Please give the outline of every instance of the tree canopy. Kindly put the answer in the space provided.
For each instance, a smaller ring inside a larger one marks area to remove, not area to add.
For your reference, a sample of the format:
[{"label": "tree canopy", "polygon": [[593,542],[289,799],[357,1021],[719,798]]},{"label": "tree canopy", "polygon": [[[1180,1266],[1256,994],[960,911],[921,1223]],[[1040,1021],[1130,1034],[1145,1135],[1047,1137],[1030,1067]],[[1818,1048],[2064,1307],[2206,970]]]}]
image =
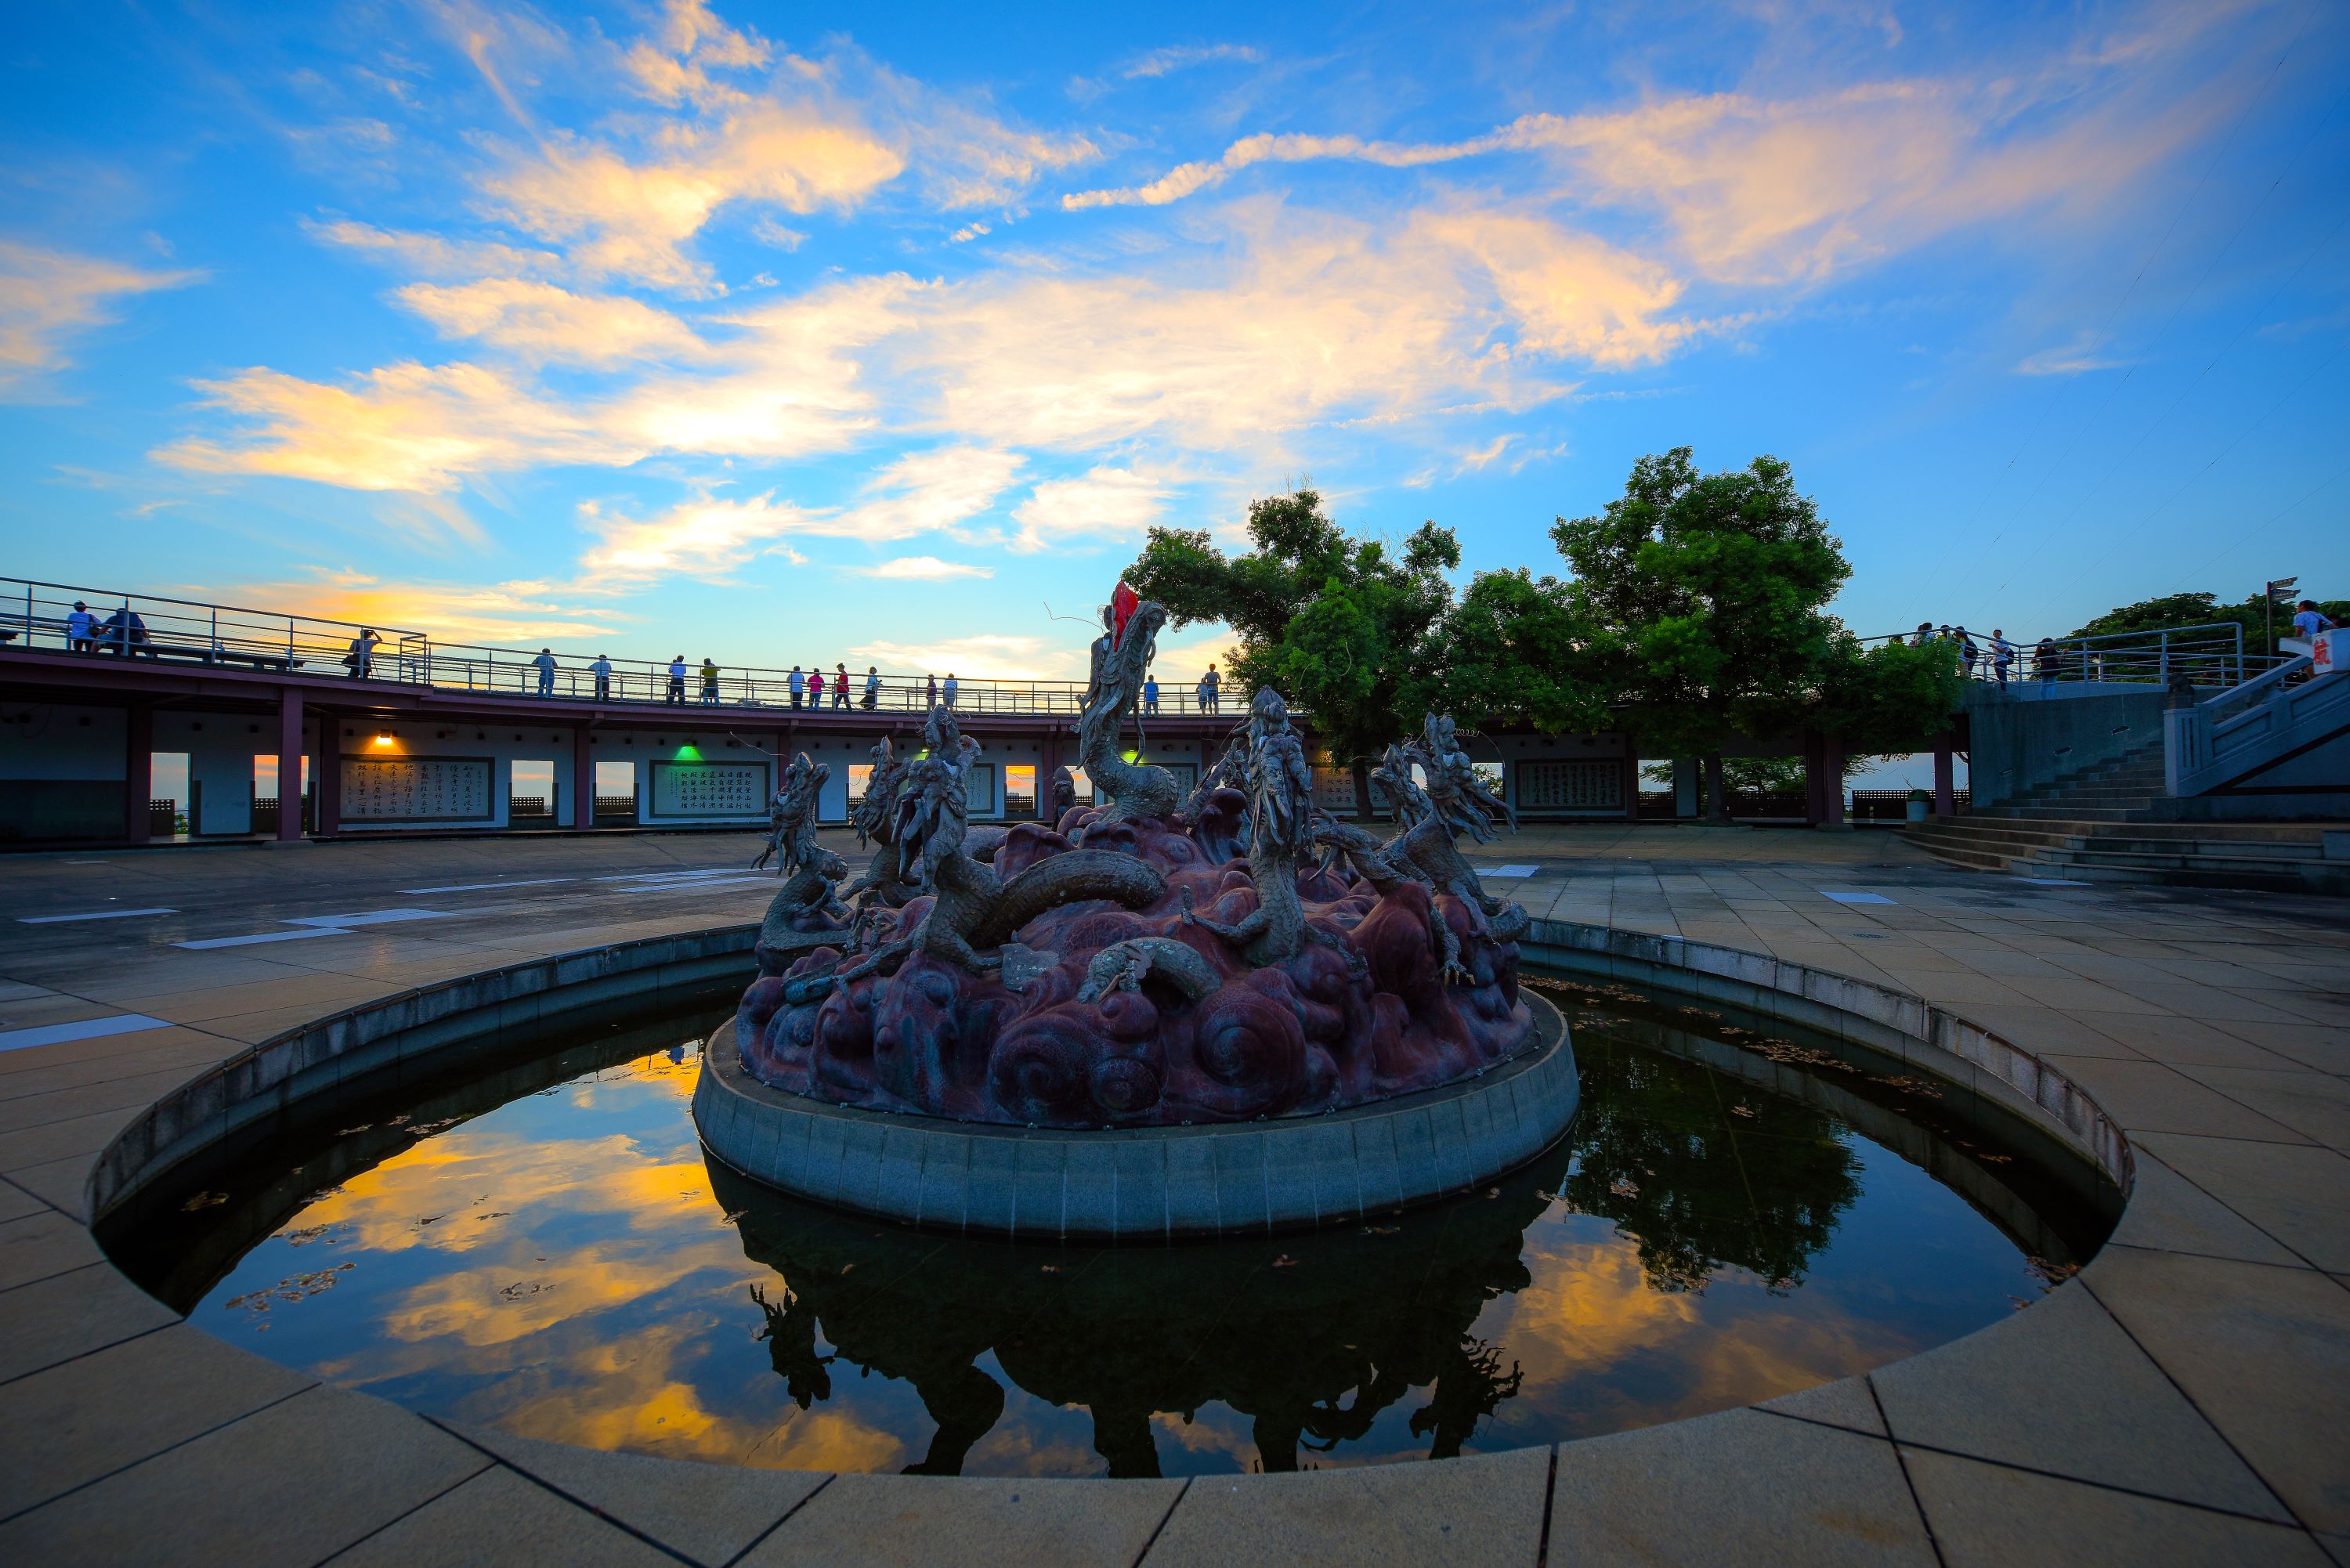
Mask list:
[{"label": "tree canopy", "polygon": [[[1433,709],[1451,712],[1468,729],[1522,720],[1553,734],[1629,730],[1649,755],[1714,754],[1729,731],[1765,735],[1818,727],[1838,736],[1848,753],[1907,752],[1944,725],[1964,691],[1950,645],[1864,647],[1825,609],[1850,574],[1839,543],[1783,462],[1764,455],[1736,470],[1702,473],[1684,447],[1638,461],[1620,495],[1596,515],[1557,520],[1551,535],[1570,571],[1565,578],[1522,568],[1481,572],[1456,598],[1447,576],[1461,559],[1453,533],[1429,522],[1398,546],[1347,535],[1310,488],[1251,504],[1248,552],[1227,558],[1205,531],[1153,528],[1126,578],[1140,594],[1166,605],[1172,626],[1223,620],[1239,639],[1231,676],[1243,690],[1269,682],[1305,710],[1334,758],[1360,765]],[[1721,758],[1709,755],[1709,805],[1721,815]]]},{"label": "tree canopy", "polygon": [[[2233,622],[2244,628],[2246,649],[2258,649],[2265,627],[2275,626],[2281,635],[2290,635],[2293,605],[2278,604],[2272,620],[2265,618],[2262,593],[2256,591],[2239,603],[2221,604],[2211,593],[2184,592],[2155,597],[2112,609],[2064,635],[2068,638],[2093,637]],[[2320,611],[2336,622],[2350,622],[2350,600],[2318,601]]]},{"label": "tree canopy", "polygon": [[1449,577],[1461,559],[1454,534],[1430,522],[1413,532],[1396,553],[1382,540],[1352,538],[1326,514],[1318,492],[1303,489],[1251,503],[1247,528],[1253,549],[1228,558],[1205,531],[1153,528],[1125,578],[1140,595],[1166,606],[1171,626],[1222,620],[1232,626],[1240,646],[1229,673],[1243,692],[1268,683],[1313,714],[1317,737],[1341,763],[1361,763],[1419,723],[1403,690],[1424,657],[1427,635],[1452,603]]}]

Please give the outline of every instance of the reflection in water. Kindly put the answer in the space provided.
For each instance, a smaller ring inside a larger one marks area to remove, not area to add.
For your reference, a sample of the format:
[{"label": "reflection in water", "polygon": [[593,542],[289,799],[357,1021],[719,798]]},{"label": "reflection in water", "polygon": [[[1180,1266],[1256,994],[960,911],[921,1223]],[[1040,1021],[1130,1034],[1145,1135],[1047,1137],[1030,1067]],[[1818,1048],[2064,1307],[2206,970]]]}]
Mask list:
[{"label": "reflection in water", "polygon": [[1752,1401],[1858,1371],[1968,1332],[2009,1312],[2095,1246],[2098,1217],[1910,1086],[1851,1066],[1824,1049],[1613,993],[1562,992],[1586,1082],[1577,1127],[1538,1160],[1474,1196],[1342,1229],[1175,1247],[1017,1246],[905,1229],[796,1203],[703,1161],[687,1111],[699,1054],[667,1033],[602,1042],[343,1128],[334,1144],[255,1158],[116,1247],[128,1267],[205,1328],[286,1362],[446,1417],[567,1442],[775,1466],[937,1473],[1157,1475],[1444,1456],[1615,1430]]}]

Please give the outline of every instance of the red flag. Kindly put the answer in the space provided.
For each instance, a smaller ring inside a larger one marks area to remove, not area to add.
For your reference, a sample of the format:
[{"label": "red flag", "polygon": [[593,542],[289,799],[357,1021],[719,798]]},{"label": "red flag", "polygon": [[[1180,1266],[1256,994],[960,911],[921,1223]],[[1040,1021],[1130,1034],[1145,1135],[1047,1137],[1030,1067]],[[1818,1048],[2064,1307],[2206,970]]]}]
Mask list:
[{"label": "red flag", "polygon": [[1113,647],[1122,645],[1124,632],[1130,619],[1138,608],[1140,601],[1135,591],[1121,579],[1114,591],[1112,602],[1113,622]]}]

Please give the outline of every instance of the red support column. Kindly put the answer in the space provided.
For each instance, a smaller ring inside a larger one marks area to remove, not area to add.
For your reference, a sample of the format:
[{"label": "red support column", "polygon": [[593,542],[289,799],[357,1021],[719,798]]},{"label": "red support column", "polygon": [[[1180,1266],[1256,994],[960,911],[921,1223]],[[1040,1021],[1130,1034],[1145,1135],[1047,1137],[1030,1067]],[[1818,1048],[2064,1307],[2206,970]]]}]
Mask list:
[{"label": "red support column", "polygon": [[130,844],[146,844],[151,838],[152,777],[152,733],[151,709],[144,703],[133,703],[126,710],[125,796],[124,835]]},{"label": "red support column", "polygon": [[573,800],[572,826],[583,830],[593,829],[594,824],[595,767],[591,747],[590,730],[584,724],[575,728],[573,741]]},{"label": "red support column", "polygon": [[303,843],[302,781],[305,732],[303,698],[299,688],[281,688],[277,746],[278,821],[275,842],[295,844]]},{"label": "red support column", "polygon": [[1847,826],[1845,812],[1843,774],[1845,756],[1842,742],[1833,735],[1822,735],[1819,743],[1819,765],[1816,771],[1820,781],[1821,826],[1832,829],[1842,829]]},{"label": "red support column", "polygon": [[1955,815],[1954,793],[1953,734],[1946,731],[1936,735],[1933,742],[1934,767],[1934,810],[1936,815],[1947,816]]},{"label": "red support column", "polygon": [[317,802],[316,834],[322,838],[334,836],[339,831],[340,723],[332,713],[321,713],[317,726],[318,742],[314,756],[313,783]]}]

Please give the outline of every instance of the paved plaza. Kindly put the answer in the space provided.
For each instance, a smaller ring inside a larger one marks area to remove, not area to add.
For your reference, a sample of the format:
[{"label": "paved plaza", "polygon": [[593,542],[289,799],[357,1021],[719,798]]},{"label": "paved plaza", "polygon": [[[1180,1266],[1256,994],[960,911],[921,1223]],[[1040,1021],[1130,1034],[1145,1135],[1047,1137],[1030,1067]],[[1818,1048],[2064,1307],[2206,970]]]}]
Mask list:
[{"label": "paved plaza", "polygon": [[248,1355],[178,1322],[103,1258],[85,1225],[92,1166],[125,1127],[188,1079],[305,1023],[456,977],[560,953],[754,922],[775,883],[746,873],[751,836],[628,836],[47,854],[9,858],[0,924],[0,1559],[12,1563],[2350,1563],[2350,913],[2343,901],[2043,883],[1943,867],[1894,835],[1630,826],[1529,829],[1480,854],[1480,870],[1540,917],[1761,954],[1918,998],[1994,1033],[2089,1096],[2129,1140],[2136,1185],[2113,1241],[2074,1281],[1995,1327],[1863,1377],[1691,1421],[1512,1454],[1286,1476],[1120,1481],[961,1480],[741,1470],[563,1448],[436,1422]]}]

